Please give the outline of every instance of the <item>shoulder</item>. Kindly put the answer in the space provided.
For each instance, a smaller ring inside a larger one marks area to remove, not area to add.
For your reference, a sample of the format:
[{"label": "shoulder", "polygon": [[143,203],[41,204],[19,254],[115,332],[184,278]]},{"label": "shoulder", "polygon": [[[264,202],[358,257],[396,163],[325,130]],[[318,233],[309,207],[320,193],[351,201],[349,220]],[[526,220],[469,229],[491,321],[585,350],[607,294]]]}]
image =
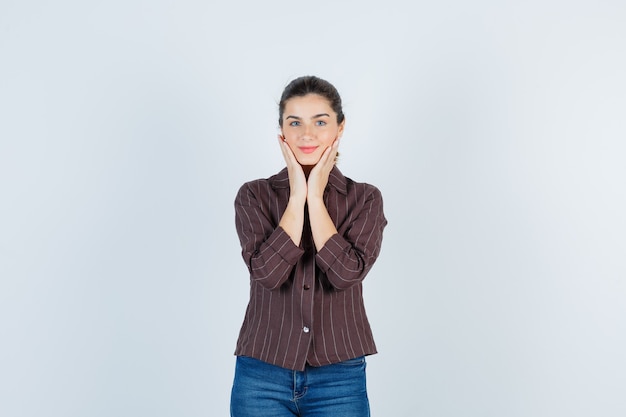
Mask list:
[{"label": "shoulder", "polygon": [[375,186],[369,183],[365,182],[359,182],[352,179],[353,178],[345,177],[346,189],[348,195],[353,194],[366,199],[366,200],[374,198],[377,199],[382,199],[382,194],[380,190]]},{"label": "shoulder", "polygon": [[337,190],[338,193],[345,195],[349,198],[351,197],[360,199],[364,197],[367,199],[373,197],[371,196],[380,198],[381,194],[378,188],[371,184],[364,182],[359,182],[349,177],[345,176],[337,166],[334,166],[329,175],[329,185]]},{"label": "shoulder", "polygon": [[266,178],[261,178],[245,182],[239,189],[237,193],[237,199],[255,197],[263,195],[273,194],[276,189],[287,188],[289,187],[289,180],[285,167],[285,169],[276,174]]}]

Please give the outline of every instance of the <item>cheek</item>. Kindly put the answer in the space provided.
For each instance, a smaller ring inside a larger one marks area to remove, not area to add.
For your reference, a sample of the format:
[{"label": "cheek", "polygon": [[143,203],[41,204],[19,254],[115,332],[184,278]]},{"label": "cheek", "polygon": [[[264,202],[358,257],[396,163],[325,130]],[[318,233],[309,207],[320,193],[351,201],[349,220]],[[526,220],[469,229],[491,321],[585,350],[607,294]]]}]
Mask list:
[{"label": "cheek", "polygon": [[282,136],[288,141],[297,139],[296,138],[296,134],[288,129],[286,129],[281,131]]},{"label": "cheek", "polygon": [[328,131],[324,136],[324,140],[329,146],[338,136],[338,131]]}]

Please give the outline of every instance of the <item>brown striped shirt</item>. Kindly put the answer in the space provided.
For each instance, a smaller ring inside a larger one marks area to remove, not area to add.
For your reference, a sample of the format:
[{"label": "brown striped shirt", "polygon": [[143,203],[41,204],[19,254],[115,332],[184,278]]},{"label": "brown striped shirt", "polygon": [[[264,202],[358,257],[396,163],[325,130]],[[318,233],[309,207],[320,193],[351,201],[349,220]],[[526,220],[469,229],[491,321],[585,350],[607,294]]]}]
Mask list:
[{"label": "brown striped shirt", "polygon": [[296,246],[288,235],[278,224],[287,205],[290,191],[287,168],[269,178],[248,182],[241,187],[235,199],[236,227],[242,249],[242,255],[250,273],[250,299],[237,343],[235,354],[249,356],[287,369],[304,370],[306,364],[320,366],[339,362],[363,355],[377,353],[362,297],[362,282],[380,253],[383,230],[387,223],[384,216],[382,198],[378,189],[371,185],[352,181],[334,167],[330,174],[324,197],[325,204],[338,232],[329,239],[321,250],[316,251],[311,234],[306,208],[304,229],[300,246]]}]

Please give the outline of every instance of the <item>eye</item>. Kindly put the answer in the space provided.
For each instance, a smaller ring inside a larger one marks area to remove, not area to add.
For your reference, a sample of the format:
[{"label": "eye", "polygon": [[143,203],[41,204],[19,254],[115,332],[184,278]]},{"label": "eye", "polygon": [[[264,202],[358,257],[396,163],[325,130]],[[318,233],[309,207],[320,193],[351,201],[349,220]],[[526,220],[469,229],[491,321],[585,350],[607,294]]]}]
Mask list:
[{"label": "eye", "polygon": [[316,126],[325,126],[327,123],[326,122],[322,120],[318,120],[317,122],[316,120]]},{"label": "eye", "polygon": [[288,124],[293,127],[300,126],[300,122],[298,121],[293,121]]}]

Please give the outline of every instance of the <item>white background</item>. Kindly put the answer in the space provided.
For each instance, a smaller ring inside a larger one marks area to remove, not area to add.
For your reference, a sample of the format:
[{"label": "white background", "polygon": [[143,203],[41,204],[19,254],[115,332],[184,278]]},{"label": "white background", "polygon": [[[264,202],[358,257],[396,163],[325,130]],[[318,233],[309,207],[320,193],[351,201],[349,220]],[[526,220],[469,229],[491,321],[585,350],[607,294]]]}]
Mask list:
[{"label": "white background", "polygon": [[8,417],[227,416],[236,339],[247,301],[248,279],[235,234],[233,199],[242,182],[273,174],[284,166],[276,143],[277,103],[284,85],[297,75],[314,74],[332,81],[343,96],[347,121],[339,166],[349,177],[377,185],[383,193],[388,221],[381,258],[365,281],[366,302],[380,354],[369,358],[368,381],[373,416],[484,417],[625,416],[626,412],[626,29],[626,4],[622,1],[467,1],[303,2],[275,0],[219,3],[196,0],[29,1],[1,0],[0,19],[0,415]]}]

